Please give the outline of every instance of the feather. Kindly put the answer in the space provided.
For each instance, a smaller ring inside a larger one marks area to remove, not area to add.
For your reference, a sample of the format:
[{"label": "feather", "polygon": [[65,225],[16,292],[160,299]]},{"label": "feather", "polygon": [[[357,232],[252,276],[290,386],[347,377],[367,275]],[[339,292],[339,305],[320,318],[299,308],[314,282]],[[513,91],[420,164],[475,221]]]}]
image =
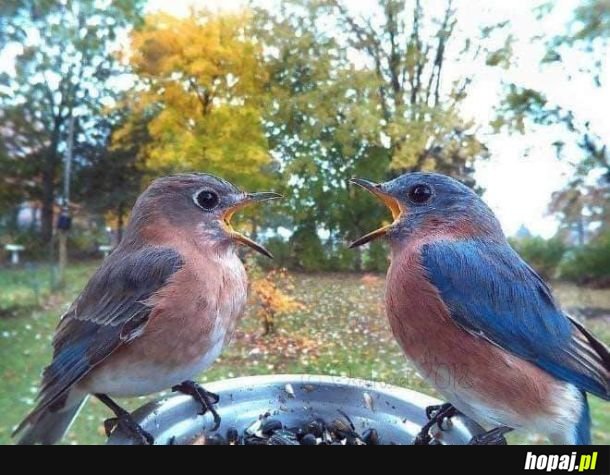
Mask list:
[{"label": "feather", "polygon": [[439,241],[424,245],[422,251],[422,262],[429,280],[438,290],[452,317],[460,327],[474,334],[483,334],[487,339],[509,352],[530,361],[554,376],[605,399],[610,399],[610,360],[608,349],[578,323],[571,319],[560,309],[547,285],[506,243],[472,239],[459,241]]},{"label": "feather", "polygon": [[161,247],[147,247],[130,254],[114,252],[98,270],[72,306],[60,321],[53,343],[54,353],[52,363],[45,369],[39,397],[39,408],[51,404],[67,390],[119,347],[141,334],[151,312],[149,300],[183,264],[180,255],[172,249]]}]

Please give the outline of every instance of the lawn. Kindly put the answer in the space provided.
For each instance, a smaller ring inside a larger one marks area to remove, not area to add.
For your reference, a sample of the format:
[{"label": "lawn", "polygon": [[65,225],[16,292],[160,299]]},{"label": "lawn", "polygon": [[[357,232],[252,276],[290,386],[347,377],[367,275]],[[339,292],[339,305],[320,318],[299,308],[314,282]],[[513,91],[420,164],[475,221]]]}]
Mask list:
[{"label": "lawn", "polygon": [[[304,305],[302,309],[279,320],[277,333],[269,337],[261,337],[261,325],[253,311],[248,312],[242,321],[230,345],[209,371],[201,378],[201,382],[245,375],[276,373],[311,373],[349,376],[382,381],[430,393],[435,393],[420,378],[404,358],[389,330],[382,306],[383,279],[379,276],[344,274],[298,275],[294,275],[297,296]],[[69,269],[66,289],[58,293],[49,292],[51,272],[45,267],[16,270],[0,270],[0,392],[0,444],[9,443],[11,430],[33,406],[41,371],[50,358],[52,333],[59,317],[95,268],[95,263],[74,265]],[[95,400],[90,400],[67,436],[65,443],[104,443],[102,421],[111,414]],[[580,289],[566,284],[557,284],[557,295],[565,306],[589,306],[610,309],[610,291]],[[610,411],[603,401],[591,397],[595,443],[610,444]],[[602,316],[588,321],[586,325],[606,342],[610,343],[610,316]],[[543,439],[535,435],[511,437],[511,442],[543,443]],[[125,407],[134,408],[142,404],[146,398],[125,401]]]}]

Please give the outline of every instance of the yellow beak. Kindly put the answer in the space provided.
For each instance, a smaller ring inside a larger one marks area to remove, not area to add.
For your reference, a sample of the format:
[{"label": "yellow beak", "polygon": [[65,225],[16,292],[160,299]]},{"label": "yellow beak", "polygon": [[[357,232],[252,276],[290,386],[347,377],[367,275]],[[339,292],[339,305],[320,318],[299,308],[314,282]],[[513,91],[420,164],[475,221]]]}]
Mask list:
[{"label": "yellow beak", "polygon": [[226,210],[223,215],[223,223],[226,230],[232,239],[253,249],[269,258],[273,258],[272,254],[267,249],[261,245],[240,233],[234,230],[230,222],[235,212],[249,205],[270,200],[282,198],[282,195],[272,192],[257,192],[255,193],[246,193],[242,199]]},{"label": "yellow beak", "polygon": [[351,179],[350,182],[363,188],[373,194],[389,208],[392,214],[393,222],[369,233],[352,242],[349,246],[349,248],[354,248],[365,244],[386,235],[391,227],[395,224],[406,210],[402,204],[395,198],[389,194],[383,191],[380,185],[365,179],[359,179]]}]

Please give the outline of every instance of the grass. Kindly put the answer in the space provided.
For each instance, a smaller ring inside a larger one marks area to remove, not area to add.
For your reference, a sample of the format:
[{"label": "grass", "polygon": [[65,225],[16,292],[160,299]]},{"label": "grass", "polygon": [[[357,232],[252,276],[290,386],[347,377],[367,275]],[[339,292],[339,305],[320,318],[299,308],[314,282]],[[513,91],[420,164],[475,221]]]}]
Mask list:
[{"label": "grass", "polygon": [[[262,338],[260,323],[252,310],[245,315],[231,343],[222,356],[201,378],[201,382],[245,375],[277,373],[311,373],[349,376],[377,380],[434,394],[433,390],[418,376],[406,360],[391,335],[382,307],[383,278],[348,274],[325,274],[321,275],[295,275],[296,293],[304,305],[303,309],[279,319],[277,335]],[[3,382],[0,388],[0,444],[10,443],[11,430],[33,406],[41,371],[50,359],[52,333],[59,317],[78,292],[95,267],[92,263],[71,266],[68,272],[68,287],[60,293],[50,293],[49,288],[49,269],[41,268],[37,274],[29,270],[0,270],[0,309],[4,309],[0,317],[0,376]],[[65,443],[95,444],[104,442],[102,423],[110,414],[98,401],[90,400],[66,437]],[[610,309],[610,291],[593,291],[560,284],[557,289],[559,298],[567,306],[588,305]],[[594,441],[601,444],[610,444],[610,412],[603,401],[591,397]],[[606,342],[610,343],[610,317],[603,317],[588,321],[587,326]],[[540,443],[544,440],[535,435],[511,436],[511,443]],[[124,401],[126,407],[132,409],[141,405],[147,397]],[[39,276],[38,282],[33,284],[35,275]]]}]

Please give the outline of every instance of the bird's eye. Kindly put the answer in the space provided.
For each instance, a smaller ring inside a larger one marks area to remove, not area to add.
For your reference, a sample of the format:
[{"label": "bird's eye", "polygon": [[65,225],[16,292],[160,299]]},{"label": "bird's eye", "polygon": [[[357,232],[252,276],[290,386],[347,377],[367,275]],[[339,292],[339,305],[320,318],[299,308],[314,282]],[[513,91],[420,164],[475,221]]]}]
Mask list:
[{"label": "bird's eye", "polygon": [[409,199],[413,202],[418,204],[422,204],[428,202],[431,198],[433,193],[431,187],[425,184],[419,184],[414,186],[410,189],[408,193]]},{"label": "bird's eye", "polygon": [[195,197],[196,203],[202,208],[209,211],[213,209],[218,205],[219,201],[219,197],[215,192],[207,190],[203,190],[198,193]]}]

